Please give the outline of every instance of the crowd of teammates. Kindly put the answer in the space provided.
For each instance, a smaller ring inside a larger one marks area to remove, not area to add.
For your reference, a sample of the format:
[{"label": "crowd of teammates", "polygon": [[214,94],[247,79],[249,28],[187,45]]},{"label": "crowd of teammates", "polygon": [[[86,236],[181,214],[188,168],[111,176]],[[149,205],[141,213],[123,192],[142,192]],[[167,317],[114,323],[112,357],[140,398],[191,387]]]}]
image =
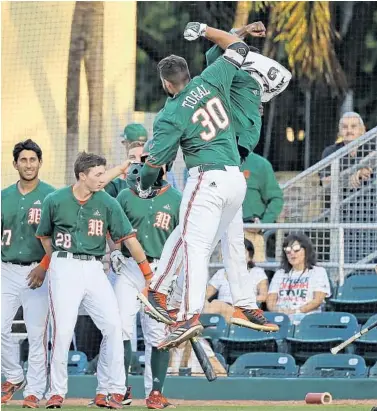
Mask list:
[{"label": "crowd of teammates", "polygon": [[[76,184],[57,190],[39,180],[38,173],[42,163],[42,150],[31,139],[17,144],[13,150],[14,166],[19,172],[20,181],[2,191],[2,368],[6,381],[2,386],[2,403],[7,403],[16,391],[25,387],[23,407],[36,408],[45,394],[48,408],[61,408],[67,391],[67,356],[79,308],[83,306],[103,334],[97,372],[98,388],[94,404],[116,409],[130,403],[123,358],[130,359],[131,324],[140,306],[137,295],[148,307],[147,313],[172,325],[168,330],[142,314],[143,331],[149,353],[145,384],[148,408],[161,409],[170,404],[162,394],[168,359],[166,353],[157,349],[173,347],[202,331],[199,315],[204,305],[209,257],[220,238],[235,310],[231,319],[234,324],[262,330],[276,331],[278,326],[268,323],[256,304],[255,294],[248,292],[245,280],[247,273],[243,242],[242,205],[246,190],[245,178],[240,170],[240,159],[245,160],[257,143],[260,130],[260,103],[283,91],[290,79],[290,73],[277,63],[260,55],[256,58],[239,36],[246,33],[230,34],[199,23],[189,23],[184,36],[190,40],[205,36],[224,50],[201,75],[191,80],[186,61],[178,56],[166,57],[158,66],[163,85],[169,96],[165,106],[155,119],[152,142],[143,154],[143,138],[128,147],[129,155],[135,161],[147,156],[145,164],[137,162],[128,169],[130,161],[106,171],[106,160],[97,154],[79,153],[74,166]],[[21,368],[11,353],[11,323],[20,305],[22,306],[30,343],[28,372],[25,379]],[[163,179],[176,154],[180,144],[189,174],[183,197]],[[167,297],[156,289],[169,278],[169,285],[162,286],[170,290],[178,273],[180,286],[172,292],[180,295],[180,308],[176,320],[167,304]],[[113,290],[103,271],[102,261],[108,239],[110,244],[113,270],[117,274]],[[49,386],[46,395],[47,371],[47,332],[49,320],[52,328]],[[248,29],[259,37],[265,34],[264,25],[258,23]],[[126,180],[117,177],[127,172]]]}]

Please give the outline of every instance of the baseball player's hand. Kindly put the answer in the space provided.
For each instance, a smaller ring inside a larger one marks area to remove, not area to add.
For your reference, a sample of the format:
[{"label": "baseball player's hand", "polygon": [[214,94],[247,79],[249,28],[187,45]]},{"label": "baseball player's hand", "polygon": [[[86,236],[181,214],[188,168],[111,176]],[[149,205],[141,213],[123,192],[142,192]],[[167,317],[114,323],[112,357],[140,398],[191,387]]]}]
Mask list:
[{"label": "baseball player's hand", "polygon": [[266,35],[266,28],[262,22],[260,21],[256,22],[254,22],[246,26],[245,29],[246,33],[253,37],[265,37]]},{"label": "baseball player's hand", "polygon": [[114,272],[118,275],[122,274],[121,273],[121,271],[122,265],[126,264],[126,257],[124,257],[120,250],[114,250],[110,255],[110,259],[112,268]]},{"label": "baseball player's hand", "polygon": [[122,172],[122,174],[125,174],[128,168],[131,163],[130,159],[125,161],[120,165],[120,168]]},{"label": "baseball player's hand", "polygon": [[40,288],[44,281],[46,274],[46,270],[38,264],[36,267],[31,270],[27,278],[28,282],[28,286],[32,289]]},{"label": "baseball player's hand", "polygon": [[184,38],[189,41],[193,41],[198,39],[201,36],[205,36],[206,28],[207,30],[207,26],[208,25],[197,22],[188,22],[186,26],[184,32]]}]

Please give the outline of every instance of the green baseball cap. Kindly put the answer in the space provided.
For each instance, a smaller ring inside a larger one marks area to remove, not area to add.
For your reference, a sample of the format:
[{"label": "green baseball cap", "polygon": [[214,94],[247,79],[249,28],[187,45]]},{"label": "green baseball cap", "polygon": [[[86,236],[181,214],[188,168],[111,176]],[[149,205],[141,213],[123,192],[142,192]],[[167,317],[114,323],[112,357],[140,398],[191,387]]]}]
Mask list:
[{"label": "green baseball cap", "polygon": [[126,140],[132,142],[137,141],[146,142],[148,138],[148,134],[147,131],[143,125],[138,123],[133,123],[128,125],[124,128],[124,131],[122,137]]}]

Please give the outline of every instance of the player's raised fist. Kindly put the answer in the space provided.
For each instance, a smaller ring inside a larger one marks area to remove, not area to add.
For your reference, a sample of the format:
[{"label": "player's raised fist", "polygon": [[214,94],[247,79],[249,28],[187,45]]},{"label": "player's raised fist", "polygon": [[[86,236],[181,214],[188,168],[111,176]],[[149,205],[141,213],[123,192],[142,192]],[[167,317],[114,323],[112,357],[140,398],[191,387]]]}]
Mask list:
[{"label": "player's raised fist", "polygon": [[265,37],[266,35],[266,28],[262,22],[260,21],[256,22],[254,22],[246,26],[246,32],[252,36],[253,37]]},{"label": "player's raised fist", "polygon": [[207,30],[207,26],[208,25],[197,22],[188,22],[186,26],[184,32],[184,38],[189,41],[192,41],[197,39],[201,36],[205,36],[206,28]]}]

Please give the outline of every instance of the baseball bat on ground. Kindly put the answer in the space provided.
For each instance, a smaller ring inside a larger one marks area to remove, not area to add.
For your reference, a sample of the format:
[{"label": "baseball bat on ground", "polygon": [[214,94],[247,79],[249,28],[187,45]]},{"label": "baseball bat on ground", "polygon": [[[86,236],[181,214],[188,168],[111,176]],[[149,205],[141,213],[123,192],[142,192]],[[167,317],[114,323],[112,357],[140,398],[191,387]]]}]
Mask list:
[{"label": "baseball bat on ground", "polygon": [[360,338],[360,337],[368,332],[373,329],[377,327],[377,321],[366,327],[364,328],[359,332],[340,344],[334,347],[330,350],[332,354],[336,354],[343,349],[356,340]]},{"label": "baseball bat on ground", "polygon": [[192,347],[204,373],[208,381],[212,382],[213,381],[217,379],[217,376],[210,361],[201,344],[197,337],[192,337],[190,340]]}]

